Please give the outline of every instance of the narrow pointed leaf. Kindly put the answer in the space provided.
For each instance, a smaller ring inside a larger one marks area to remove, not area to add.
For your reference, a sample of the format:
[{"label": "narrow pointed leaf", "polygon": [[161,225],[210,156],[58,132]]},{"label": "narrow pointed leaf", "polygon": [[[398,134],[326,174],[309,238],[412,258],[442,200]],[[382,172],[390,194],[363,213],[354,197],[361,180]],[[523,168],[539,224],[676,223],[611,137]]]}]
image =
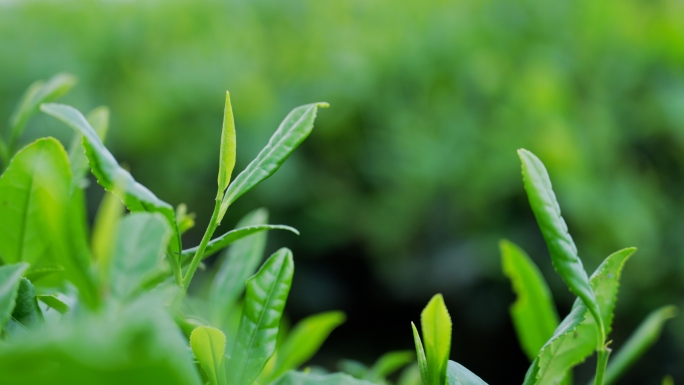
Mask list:
[{"label": "narrow pointed leaf", "polygon": [[222,385],[226,384],[226,379],[224,367],[224,357],[226,345],[226,338],[222,331],[213,327],[201,326],[194,329],[190,336],[190,345],[196,358],[207,375],[211,385]]},{"label": "narrow pointed leaf", "polygon": [[142,213],[133,213],[128,215],[119,223],[112,262],[111,275],[111,286],[112,294],[123,299],[129,298],[138,291],[147,278],[156,271],[158,266],[162,259],[166,245],[171,234],[170,230],[165,220],[160,214]]},{"label": "narrow pointed leaf", "polygon": [[448,364],[447,376],[448,378],[447,385],[488,385],[482,379],[461,365],[453,361],[449,361]]},{"label": "narrow pointed leaf", "polygon": [[436,294],[430,301],[421,314],[421,324],[427,363],[427,376],[428,380],[425,385],[445,385],[447,366],[450,352],[452,325],[450,317],[441,294]]},{"label": "narrow pointed leaf", "polygon": [[611,385],[621,378],[634,363],[656,342],[660,335],[666,321],[675,317],[677,312],[676,306],[666,306],[658,309],[649,314],[645,320],[640,325],[609,363],[604,380],[604,385]]},{"label": "narrow pointed leaf", "polygon": [[420,336],[416,327],[413,321],[411,324],[418,363],[419,365],[421,377],[423,385],[426,385],[428,382],[428,371],[427,360],[425,352]]},{"label": "narrow pointed leaf", "polygon": [[343,373],[337,373],[324,375],[310,374],[294,371],[290,371],[275,381],[272,385],[373,385],[373,383],[364,380],[358,379]]},{"label": "narrow pointed leaf", "polygon": [[[84,136],[83,145],[93,174],[97,179],[99,184],[109,191],[117,195],[132,212],[157,212],[163,215],[172,230],[172,237],[169,243],[171,254],[170,263],[177,264],[177,259],[181,250],[180,237],[173,207],[155,196],[150,190],[135,181],[129,172],[123,169],[102,142],[93,128],[79,111],[72,107],[65,105],[51,103],[42,105],[40,110],[62,121]],[[123,186],[123,191],[117,191],[116,185]]]},{"label": "narrow pointed leaf", "polygon": [[[544,346],[528,371],[524,385],[539,384],[547,385],[556,384],[566,375],[571,368],[582,362],[592,354],[598,342],[596,324],[593,317],[591,317],[583,301],[578,298],[575,302],[570,313],[561,323],[550,340]],[[608,332],[612,323],[614,307],[616,303],[620,277],[625,263],[636,249],[630,248],[618,251],[612,254],[604,260],[591,277],[590,281],[598,302],[603,322]]]},{"label": "narrow pointed leaf", "polygon": [[38,305],[34,288],[31,282],[25,278],[21,278],[14,307],[11,317],[11,321],[6,328],[7,335],[11,335],[23,332],[23,330],[33,330],[43,324],[43,315],[41,310]]},{"label": "narrow pointed leaf", "polygon": [[528,358],[533,361],[542,347],[552,336],[559,323],[559,318],[551,295],[546,282],[535,264],[524,251],[514,244],[505,240],[500,243],[503,271],[511,280],[514,291],[517,295],[517,299],[510,309],[512,319],[521,345]]},{"label": "narrow pointed leaf", "polygon": [[221,221],[228,207],[242,195],[277,171],[284,162],[312,131],[317,109],[327,107],[328,103],[315,103],[294,108],[287,116],[280,125],[267,144],[250,164],[238,175],[225,192],[220,209],[219,222]]},{"label": "narrow pointed leaf", "polygon": [[251,385],[275,351],[279,325],[290,288],[294,271],[294,265],[291,252],[287,249],[280,249],[269,258],[255,275],[247,281],[243,312],[236,341],[227,370],[228,382],[232,385]]},{"label": "narrow pointed leaf", "polygon": [[586,272],[580,259],[574,242],[568,231],[567,225],[562,217],[559,205],[554,194],[549,176],[542,162],[532,153],[521,148],[518,153],[521,160],[524,185],[531,206],[550,253],[554,267],[574,295],[579,296],[596,321],[600,333],[604,333],[604,327],[601,320],[600,310]]},{"label": "narrow pointed leaf", "polygon": [[67,313],[70,309],[69,305],[64,302],[55,295],[39,295],[35,297],[49,307],[54,309],[60,313],[63,314]]},{"label": "narrow pointed leaf", "polygon": [[0,266],[0,332],[3,330],[14,309],[20,283],[23,273],[28,269],[29,265],[26,263],[17,263],[15,264]]},{"label": "narrow pointed leaf", "polygon": [[393,351],[384,354],[378,359],[370,369],[366,377],[367,380],[376,383],[380,383],[393,373],[414,361],[415,355],[412,351]]},{"label": "narrow pointed leaf", "polygon": [[[74,137],[69,148],[69,159],[72,171],[74,188],[86,186],[86,175],[90,169],[87,158],[82,143],[84,136],[77,132]],[[110,112],[107,107],[103,106],[94,109],[87,114],[86,118],[95,131],[103,143],[109,128],[109,118]]]},{"label": "narrow pointed leaf", "polygon": [[222,129],[218,180],[218,190],[216,199],[221,199],[230,182],[232,172],[235,164],[236,152],[236,137],[234,120],[229,91],[226,94],[226,99],[223,124]]}]

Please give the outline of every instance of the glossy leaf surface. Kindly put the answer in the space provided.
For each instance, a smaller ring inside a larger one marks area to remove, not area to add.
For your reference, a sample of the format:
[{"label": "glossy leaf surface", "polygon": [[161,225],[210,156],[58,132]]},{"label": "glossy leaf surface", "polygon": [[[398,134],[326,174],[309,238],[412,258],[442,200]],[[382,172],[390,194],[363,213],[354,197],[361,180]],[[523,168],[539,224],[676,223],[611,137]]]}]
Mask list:
[{"label": "glossy leaf surface", "polygon": [[242,195],[277,171],[284,162],[309,134],[312,130],[318,107],[327,107],[328,103],[314,103],[295,108],[286,117],[272,136],[267,144],[256,157],[234,180],[227,189],[223,198],[218,219],[221,221],[228,207]]},{"label": "glossy leaf surface", "polygon": [[280,249],[269,258],[255,275],[247,281],[243,312],[238,332],[238,336],[227,368],[228,382],[232,385],[251,385],[275,351],[279,325],[290,288],[294,271],[294,265],[291,252],[286,249]]},{"label": "glossy leaf surface", "polygon": [[229,92],[226,92],[226,98],[221,138],[220,149],[219,171],[218,176],[218,190],[216,199],[221,199],[230,182],[232,172],[235,164],[236,152],[236,134],[233,114]]},{"label": "glossy leaf surface", "polygon": [[523,250],[511,242],[501,241],[500,246],[502,261],[503,271],[511,280],[517,299],[510,309],[511,316],[522,348],[531,361],[535,359],[543,345],[550,339],[559,323],[559,318],[551,295],[546,282],[535,264]]},{"label": "glossy leaf surface", "polygon": [[447,369],[447,385],[488,385],[482,379],[461,365],[453,361],[449,361]]},{"label": "glossy leaf surface", "polygon": [[586,272],[580,259],[574,242],[568,231],[567,225],[561,215],[560,207],[554,194],[549,176],[542,162],[532,153],[521,148],[518,153],[521,160],[524,185],[530,205],[548,247],[554,267],[574,295],[579,296],[597,322],[597,326],[602,332],[604,328],[601,322],[600,310]]},{"label": "glossy leaf surface", "polygon": [[22,276],[29,266],[27,263],[19,263],[15,264],[0,266],[0,333],[10,318],[15,305],[17,294]]},{"label": "glossy leaf surface", "polygon": [[427,363],[427,383],[424,385],[446,385],[446,377],[447,365],[449,358],[451,344],[452,326],[451,319],[445,305],[441,294],[436,294],[430,301],[421,314],[421,324],[423,335],[423,339]]},{"label": "glossy leaf surface", "polygon": [[224,357],[226,345],[226,338],[222,331],[213,327],[201,326],[194,329],[190,336],[190,343],[193,353],[208,377],[212,385],[222,385],[226,384],[226,379],[224,367]]}]

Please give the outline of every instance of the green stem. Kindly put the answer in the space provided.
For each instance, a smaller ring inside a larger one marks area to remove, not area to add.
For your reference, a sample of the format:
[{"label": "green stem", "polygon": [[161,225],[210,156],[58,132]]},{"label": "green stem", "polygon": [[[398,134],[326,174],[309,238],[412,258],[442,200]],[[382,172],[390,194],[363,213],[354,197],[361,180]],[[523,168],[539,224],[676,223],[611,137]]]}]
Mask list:
[{"label": "green stem", "polygon": [[198,248],[183,279],[183,293],[187,292],[189,286],[193,276],[202,260],[206,248],[218,225],[218,218],[221,204],[221,200],[216,200],[215,207],[211,219]]},{"label": "green stem", "polygon": [[597,351],[597,364],[595,380],[594,381],[594,385],[604,385],[604,378],[607,366],[608,360],[611,351],[612,350],[604,346]]},{"label": "green stem", "polygon": [[173,272],[175,281],[178,286],[183,287],[183,279],[182,272],[179,260],[180,255],[176,255],[170,247],[167,250],[167,254],[169,258],[169,264]]}]

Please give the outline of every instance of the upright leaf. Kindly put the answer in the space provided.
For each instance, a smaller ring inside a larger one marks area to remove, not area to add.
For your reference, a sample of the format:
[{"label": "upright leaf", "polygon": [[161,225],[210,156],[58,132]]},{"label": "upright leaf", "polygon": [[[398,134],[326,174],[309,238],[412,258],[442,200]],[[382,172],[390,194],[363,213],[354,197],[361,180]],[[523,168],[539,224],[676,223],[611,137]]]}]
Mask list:
[{"label": "upright leaf", "polygon": [[416,327],[413,321],[411,324],[418,363],[419,365],[420,373],[423,385],[428,385],[428,369],[427,360],[425,352],[420,336]]},{"label": "upright leaf", "polygon": [[677,312],[676,306],[664,306],[650,313],[631,336],[610,362],[605,375],[604,382],[605,385],[611,385],[621,378],[630,367],[656,342],[660,335],[666,321],[675,317]]},{"label": "upright leaf", "polygon": [[[262,259],[266,245],[267,231],[262,231],[245,237],[234,242],[220,263],[220,268],[211,284],[210,295],[210,300],[212,324],[222,328],[226,318],[238,299],[244,293],[246,280],[255,273]],[[252,227],[268,223],[268,211],[264,209],[259,209],[249,213],[238,222],[238,227]]]},{"label": "upright leaf", "polygon": [[166,245],[170,236],[170,230],[165,220],[160,214],[142,213],[133,213],[126,216],[119,224],[112,263],[111,276],[111,289],[113,294],[120,298],[127,298],[136,293],[149,275],[154,273],[163,256]]},{"label": "upright leaf", "polygon": [[209,379],[211,385],[226,385],[226,377],[224,367],[224,357],[226,345],[226,339],[224,334],[218,329],[206,326],[201,326],[194,329],[190,336],[190,345],[195,356]]},{"label": "upright leaf", "polygon": [[0,332],[3,330],[12,313],[14,308],[21,279],[24,272],[28,269],[29,265],[26,263],[17,263],[15,264],[0,266]]},{"label": "upright leaf", "polygon": [[43,323],[43,315],[36,298],[34,287],[28,279],[22,278],[20,281],[14,308],[12,312],[11,319],[6,328],[6,332],[10,335],[16,334],[25,330],[30,330],[35,329]]},{"label": "upright leaf", "polygon": [[257,156],[235,179],[228,187],[222,200],[218,221],[222,220],[228,207],[242,195],[277,171],[282,164],[311,132],[318,108],[328,107],[328,103],[315,103],[294,108],[287,116],[280,125],[267,144]]},{"label": "upright leaf", "polygon": [[[588,311],[583,301],[578,298],[575,302],[570,313],[561,323],[550,340],[544,346],[528,371],[523,385],[530,385],[534,384],[545,385],[557,384],[569,371],[573,367],[582,362],[594,351],[599,339],[594,318],[588,316]],[[591,277],[590,281],[598,302],[603,322],[608,332],[612,323],[614,307],[616,303],[620,276],[626,260],[633,254],[636,249],[628,248],[611,254],[598,268]]]},{"label": "upright leaf", "polygon": [[573,240],[568,231],[567,225],[561,215],[561,210],[554,194],[549,176],[542,162],[532,153],[521,148],[518,153],[521,160],[524,185],[531,206],[552,258],[553,265],[572,293],[580,298],[593,316],[600,334],[605,335],[604,325],[602,323],[599,307]]},{"label": "upright leaf", "polygon": [[[72,171],[74,188],[79,187],[84,187],[86,184],[86,175],[89,170],[88,158],[86,156],[82,145],[83,137],[78,131],[74,137],[69,148],[69,159]],[[101,141],[104,142],[109,128],[109,118],[110,112],[107,107],[103,106],[94,109],[87,114],[86,119],[94,129]]]},{"label": "upright leaf", "polygon": [[231,175],[235,164],[236,152],[236,137],[234,120],[232,108],[230,100],[230,95],[227,90],[221,139],[220,156],[218,179],[218,190],[216,199],[221,199],[230,182]]},{"label": "upright leaf", "polygon": [[488,385],[482,379],[461,365],[453,361],[448,361],[448,375],[447,373],[448,382],[447,380],[448,385]]},{"label": "upright leaf", "polygon": [[290,371],[276,381],[271,385],[373,385],[373,383],[363,380],[355,378],[346,374],[340,373],[328,374],[324,375],[310,374],[294,371]]},{"label": "upright leaf", "polygon": [[[171,264],[178,265],[178,260],[181,249],[179,230],[176,221],[175,212],[172,206],[156,197],[152,192],[134,180],[130,173],[122,168],[104,145],[95,131],[81,113],[73,107],[54,103],[42,105],[40,110],[62,121],[84,136],[83,145],[93,174],[104,188],[117,195],[132,212],[157,212],[163,215],[172,230],[172,237],[169,243],[171,255],[169,259]],[[117,184],[126,188],[120,193],[115,188]]]},{"label": "upright leaf", "polygon": [[452,325],[450,317],[441,294],[436,294],[430,301],[421,314],[421,324],[427,362],[427,376],[428,380],[425,385],[446,385],[446,378],[447,364],[449,359],[451,340]]},{"label": "upright leaf", "polygon": [[552,336],[559,323],[559,319],[548,287],[538,268],[524,251],[512,243],[504,240],[500,243],[503,271],[511,280],[514,291],[517,295],[517,299],[510,309],[512,319],[521,345],[530,360],[534,360],[542,347]]},{"label": "upright leaf", "polygon": [[294,265],[291,252],[287,249],[280,249],[269,258],[255,275],[247,281],[247,285],[242,317],[239,328],[238,335],[227,369],[228,381],[231,385],[251,385],[275,351],[279,325],[290,288],[294,271]]}]

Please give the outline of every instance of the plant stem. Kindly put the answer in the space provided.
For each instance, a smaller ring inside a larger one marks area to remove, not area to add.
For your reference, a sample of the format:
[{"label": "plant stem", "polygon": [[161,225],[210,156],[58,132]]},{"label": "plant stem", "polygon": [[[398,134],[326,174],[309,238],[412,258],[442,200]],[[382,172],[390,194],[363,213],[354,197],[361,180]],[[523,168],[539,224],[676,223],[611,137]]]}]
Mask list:
[{"label": "plant stem", "polygon": [[211,219],[198,248],[183,279],[183,293],[187,292],[189,286],[193,276],[199,265],[202,260],[205,250],[218,225],[218,217],[222,200],[218,199],[216,202],[214,210]]},{"label": "plant stem", "polygon": [[604,382],[604,378],[608,361],[609,356],[612,350],[607,347],[608,346],[604,346],[597,351],[597,364],[595,380],[594,381],[594,385],[603,385]]},{"label": "plant stem", "polygon": [[[169,257],[169,264],[173,272],[175,281],[178,286],[183,287],[183,279],[182,272],[179,260],[180,256],[180,251],[177,256],[170,247],[167,250],[167,254]],[[182,251],[182,247],[180,250]]]}]

